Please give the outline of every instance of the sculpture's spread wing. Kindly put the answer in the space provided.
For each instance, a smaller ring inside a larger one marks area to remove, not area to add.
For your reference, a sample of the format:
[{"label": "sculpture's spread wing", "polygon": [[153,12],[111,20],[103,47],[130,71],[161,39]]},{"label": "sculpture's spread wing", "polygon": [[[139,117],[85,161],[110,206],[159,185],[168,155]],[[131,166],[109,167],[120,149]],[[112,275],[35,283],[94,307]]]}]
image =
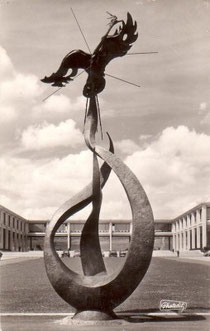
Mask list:
[{"label": "sculpture's spread wing", "polygon": [[122,27],[116,30],[113,36],[108,36],[108,41],[113,40],[116,45],[116,53],[118,53],[118,56],[122,56],[126,54],[128,50],[132,47],[132,44],[136,41],[138,37],[138,33],[136,33],[137,28],[137,24],[135,20],[134,23],[132,17],[129,12],[128,14],[127,12],[127,22],[122,21]]},{"label": "sculpture's spread wing", "polygon": [[[82,94],[86,97],[98,94],[104,89],[105,85],[104,73],[106,65],[115,57],[124,56],[132,46],[138,37],[138,33],[136,31],[137,27],[136,20],[134,22],[129,12],[127,15],[127,19],[126,24],[123,20],[119,21],[114,15],[110,27],[95,50],[92,55],[84,52],[81,50],[73,50],[64,57],[58,70],[50,76],[40,80],[45,83],[49,83],[55,86],[63,87],[64,86],[76,76],[78,69],[84,69],[88,74],[88,78]],[[121,22],[121,26],[115,31],[113,35],[108,34],[117,23]],[[68,69],[72,69],[70,75],[64,76],[68,73]]]},{"label": "sculpture's spread wing", "polygon": [[[124,56],[132,46],[138,37],[138,33],[136,33],[137,25],[133,20],[130,14],[131,13],[127,13],[127,19],[126,24],[123,20],[119,21],[114,15],[107,33],[102,37],[101,41],[94,51],[91,59],[91,63],[90,70],[88,70],[89,75],[86,83],[83,90],[83,95],[86,97],[90,97],[91,95],[95,95],[99,93],[104,89],[105,85],[105,79],[104,77],[106,65],[113,59],[120,56]],[[120,21],[122,24],[115,32],[113,35],[109,35],[109,33],[114,26],[119,23]]]},{"label": "sculpture's spread wing", "polygon": [[106,61],[106,64],[110,62],[113,58],[120,56],[124,56],[132,46],[132,45],[136,40],[138,37],[138,33],[136,33],[137,25],[136,21],[133,21],[132,17],[131,17],[130,13],[127,13],[127,19],[126,24],[123,20],[121,24],[121,26],[117,29],[116,30],[113,35],[106,35],[102,40],[100,49],[98,51],[100,55],[104,57],[104,64]]},{"label": "sculpture's spread wing", "polygon": [[[65,86],[63,83],[67,84],[72,78],[70,77],[75,77],[78,71],[78,69],[83,69],[87,70],[90,65],[90,61],[91,55],[86,53],[81,50],[73,50],[64,57],[59,68],[56,73],[54,73],[50,76],[40,80],[45,83],[52,83],[53,86]],[[65,76],[69,70],[70,69],[72,70],[70,74],[71,75]]]}]

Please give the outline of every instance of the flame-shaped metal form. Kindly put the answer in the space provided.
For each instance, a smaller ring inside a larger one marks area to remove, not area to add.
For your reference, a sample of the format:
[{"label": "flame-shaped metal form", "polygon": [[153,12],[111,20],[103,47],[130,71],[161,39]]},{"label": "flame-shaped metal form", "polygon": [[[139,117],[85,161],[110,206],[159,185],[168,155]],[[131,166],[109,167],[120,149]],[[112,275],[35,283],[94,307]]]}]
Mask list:
[{"label": "flame-shaped metal form", "polygon": [[[153,250],[154,230],[152,210],[144,190],[136,177],[124,163],[112,153],[112,149],[109,151],[95,144],[94,138],[97,125],[97,109],[95,99],[93,96],[89,101],[89,106],[85,128],[85,139],[89,148],[92,150],[94,158],[93,175],[93,182],[80,193],[69,200],[55,213],[46,230],[44,254],[46,270],[51,283],[53,287],[60,296],[71,305],[77,309],[76,317],[81,318],[81,312],[94,311],[98,311],[108,318],[113,318],[113,309],[127,298],[135,289],[141,281],[149,266]],[[105,268],[100,248],[98,236],[98,220],[101,202],[101,189],[105,183],[111,169],[115,172],[122,184],[126,192],[131,207],[133,222],[133,232],[128,253],[124,264],[119,272],[108,275]],[[63,222],[90,202],[92,202],[92,212],[83,229],[81,240],[81,259],[84,272],[84,275],[78,274],[67,268],[61,260],[55,250],[53,240],[57,229]],[[103,159],[105,163],[99,171],[97,156]]]},{"label": "flame-shaped metal form", "polygon": [[[126,55],[126,54],[138,37],[138,33],[136,33],[137,25],[133,20],[129,12],[127,15],[127,19],[126,23],[122,20],[120,21],[116,18],[112,21],[108,30],[92,54],[89,54],[81,50],[73,50],[64,57],[58,70],[49,77],[44,77],[41,81],[45,83],[49,83],[55,86],[61,87],[73,80],[79,69],[84,69],[88,74],[88,78],[83,90],[83,94],[86,98],[99,93],[105,88],[105,68],[112,59]],[[113,35],[109,35],[112,28],[118,23],[122,23]],[[69,75],[65,76],[70,69],[71,69],[71,73]]]},{"label": "flame-shaped metal form", "polygon": [[[136,25],[128,13],[126,25],[122,20],[122,27],[111,36],[107,32],[91,57],[91,68],[89,74],[90,81],[87,81],[84,91],[88,99],[84,130],[84,136],[86,144],[93,154],[93,173],[92,182],[79,193],[63,204],[53,216],[46,230],[44,253],[45,264],[48,277],[55,291],[67,302],[77,310],[75,318],[86,319],[84,318],[109,319],[114,317],[113,309],[125,300],[136,288],[144,276],[149,266],[153,250],[154,234],[154,223],[152,210],[145,192],[135,175],[131,171],[120,159],[115,156],[112,141],[108,134],[110,142],[109,150],[95,144],[95,136],[98,125],[98,112],[96,75],[103,77],[105,66],[113,56],[109,51],[115,49],[119,56],[124,55],[136,39]],[[120,270],[111,274],[107,273],[103,259],[99,241],[98,230],[99,217],[102,200],[102,189],[108,179],[111,170],[113,170],[122,184],[129,200],[132,214],[133,231],[129,249],[124,263]],[[80,246],[83,274],[78,274],[67,267],[57,255],[54,245],[54,236],[60,225],[77,212],[89,204],[92,203],[92,210],[82,230]],[[99,170],[98,157],[105,161]],[[110,27],[120,22],[113,19]],[[73,53],[68,57],[64,62],[73,58]],[[102,60],[103,54],[107,54],[106,59]]]}]

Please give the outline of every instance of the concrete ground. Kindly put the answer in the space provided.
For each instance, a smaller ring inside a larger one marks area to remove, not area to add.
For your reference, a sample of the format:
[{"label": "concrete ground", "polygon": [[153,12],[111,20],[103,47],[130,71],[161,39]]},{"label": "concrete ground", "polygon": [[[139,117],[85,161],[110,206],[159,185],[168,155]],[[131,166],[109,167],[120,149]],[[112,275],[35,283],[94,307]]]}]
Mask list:
[{"label": "concrete ground", "polygon": [[[140,312],[129,311],[125,312],[117,313],[119,320],[93,323],[89,322],[80,323],[79,325],[72,321],[71,318],[74,314],[60,313],[10,313],[2,313],[0,316],[0,331],[46,331],[89,331],[140,331],[138,330],[161,331],[167,330],[174,331],[192,331],[196,330],[203,331],[210,331],[210,313],[205,311],[201,312],[188,311],[181,314],[169,312],[168,313],[156,312]],[[192,264],[196,263],[197,265],[201,264],[206,265],[210,265],[210,257],[197,256],[191,257],[170,257],[168,256],[164,259],[178,261],[181,263],[187,262]],[[39,257],[34,254],[33,256],[13,255],[8,254],[8,256],[5,255],[0,264],[5,265],[22,262],[26,260],[35,260]]]},{"label": "concrete ground", "polygon": [[36,315],[30,314],[20,315],[5,315],[1,316],[1,331],[41,331],[43,330],[48,331],[103,331],[139,331],[143,330],[156,331],[162,331],[166,330],[175,331],[194,331],[192,330],[206,331],[210,331],[210,314],[203,315],[199,314],[177,314],[173,313],[163,314],[159,313],[141,314],[143,315],[128,313],[126,315],[118,314],[119,320],[93,323],[91,322],[84,322],[77,325],[73,324],[71,320],[71,316],[50,314]]}]

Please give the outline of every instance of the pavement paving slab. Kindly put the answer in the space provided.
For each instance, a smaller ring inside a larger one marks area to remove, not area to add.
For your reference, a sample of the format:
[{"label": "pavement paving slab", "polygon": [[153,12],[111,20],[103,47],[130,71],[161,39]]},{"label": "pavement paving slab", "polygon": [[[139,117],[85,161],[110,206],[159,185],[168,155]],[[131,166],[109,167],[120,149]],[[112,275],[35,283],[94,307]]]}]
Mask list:
[{"label": "pavement paving slab", "polygon": [[46,315],[28,316],[17,316],[13,315],[1,316],[1,330],[4,331],[57,331],[104,331],[139,331],[143,330],[156,331],[162,331],[166,330],[175,331],[192,331],[196,330],[203,331],[210,331],[210,315],[194,314],[181,314],[165,315],[157,314],[133,315],[126,314],[126,317],[121,314],[119,316],[120,320],[97,322],[76,322],[72,322],[71,316],[61,316],[57,315],[53,316]]}]

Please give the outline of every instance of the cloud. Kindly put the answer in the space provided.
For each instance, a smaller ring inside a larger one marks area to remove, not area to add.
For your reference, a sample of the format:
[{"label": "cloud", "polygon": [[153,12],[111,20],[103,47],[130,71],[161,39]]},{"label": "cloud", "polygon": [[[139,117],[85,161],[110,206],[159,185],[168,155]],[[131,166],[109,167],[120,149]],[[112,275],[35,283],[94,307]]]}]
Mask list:
[{"label": "cloud", "polygon": [[206,102],[202,102],[201,104],[200,102],[199,110],[201,111],[205,111],[207,107],[207,103]]},{"label": "cloud", "polygon": [[207,102],[202,102],[201,104],[200,102],[199,111],[199,115],[203,116],[202,117],[201,120],[201,124],[205,126],[210,128],[210,112]]},{"label": "cloud", "polygon": [[39,108],[39,109],[50,112],[57,112],[61,113],[69,111],[69,110],[71,106],[70,101],[66,96],[61,94],[62,95],[53,95],[48,98],[42,105],[44,106],[40,107]]},{"label": "cloud", "polygon": [[49,113],[59,113],[63,114],[64,113],[68,113],[68,116],[73,114],[72,113],[72,112],[81,110],[84,111],[85,107],[85,98],[83,97],[79,97],[74,101],[76,102],[72,102],[69,98],[62,94],[58,95],[53,95],[51,96],[42,103],[38,105],[35,106],[33,110],[36,112],[43,113],[43,112],[47,115],[49,115]]},{"label": "cloud", "polygon": [[14,73],[14,68],[12,63],[5,49],[0,46],[0,75],[1,79],[5,79],[3,80],[10,78]]},{"label": "cloud", "polygon": [[210,136],[205,134],[201,134],[184,126],[180,126],[177,128],[169,127],[164,130],[156,141],[154,141],[144,149],[134,153],[126,158],[126,162],[138,177],[142,183],[152,203],[153,208],[155,212],[155,218],[160,217],[172,218],[192,207],[196,204],[206,200],[210,200],[210,152]]},{"label": "cloud", "polygon": [[34,75],[30,74],[25,75],[16,71],[6,51],[0,46],[0,109],[1,107],[0,125],[2,124],[3,131],[5,128],[5,124],[10,125],[14,120],[18,120],[24,123],[24,121],[28,116],[35,102],[40,96],[43,93],[44,89],[40,86],[38,78]]},{"label": "cloud", "polygon": [[[92,157],[90,151],[66,155],[60,154],[62,158],[55,157],[53,148],[78,147],[83,140],[82,135],[76,124],[78,117],[83,116],[85,107],[85,98],[70,99],[64,95],[53,95],[44,102],[40,102],[46,92],[46,87],[40,84],[38,77],[30,74],[23,74],[16,71],[9,57],[5,51],[0,48],[0,98],[1,114],[0,121],[1,147],[5,146],[0,156],[1,190],[1,204],[28,218],[50,218],[53,212],[66,200],[82,189],[92,179]],[[116,143],[116,147],[126,156],[125,161],[137,176],[145,189],[151,202],[155,218],[171,218],[205,200],[210,200],[209,194],[210,190],[210,136],[189,129],[185,126],[168,127],[155,137],[140,136],[138,143],[130,139],[124,139]],[[116,177],[113,173],[103,191],[104,197],[101,214],[101,218],[131,218],[131,213],[125,192]],[[199,106],[203,124],[210,124],[210,118],[207,101],[202,101]],[[106,110],[101,107],[102,116],[106,117],[119,116],[112,109],[104,106]],[[46,154],[40,159],[35,159],[32,155],[34,150],[42,150]],[[20,149],[28,151],[27,158],[17,157]],[[44,151],[53,149],[53,153],[48,154]],[[87,214],[86,210],[81,212],[82,217]]]},{"label": "cloud", "polygon": [[22,132],[20,140],[22,145],[24,149],[31,150],[38,150],[48,148],[62,147],[70,146],[74,148],[83,143],[83,136],[80,130],[76,128],[76,123],[70,119],[66,121],[59,123],[59,125],[50,124],[45,122],[40,125],[34,125],[30,126]]},{"label": "cloud", "polygon": [[123,140],[122,140],[116,143],[115,146],[116,147],[123,153],[128,154],[132,154],[136,151],[139,150],[139,146],[136,143],[129,139],[125,139]]},{"label": "cloud", "polygon": [[[83,142],[82,132],[76,127],[76,121],[69,118],[69,114],[79,117],[78,110],[84,110],[84,98],[78,98],[73,101],[63,95],[55,95],[41,103],[46,90],[35,75],[21,73],[16,71],[6,51],[1,49],[0,56],[0,97],[1,109],[0,126],[1,142],[0,171],[1,175],[0,192],[1,201],[0,203],[26,217],[32,218],[49,218],[52,214],[61,204],[83,188],[91,180],[92,160],[91,153],[87,151],[73,154],[59,153],[63,156],[58,158],[53,154],[47,152],[55,148],[61,150],[68,146],[76,147]],[[40,160],[38,153],[34,154],[33,150],[42,152]],[[64,119],[60,120],[61,114]]]},{"label": "cloud", "polygon": [[148,134],[143,134],[145,135],[140,135],[139,139],[143,141],[144,140],[146,140],[152,137],[152,135]]},{"label": "cloud", "polygon": [[22,106],[23,105],[33,98],[35,98],[40,95],[44,91],[38,83],[38,79],[35,75],[29,74],[23,74],[16,71],[6,51],[0,45],[0,87],[1,105],[16,106],[13,108],[18,109],[22,102]]},{"label": "cloud", "polygon": [[17,102],[19,102],[23,100],[28,99],[34,98],[40,95],[42,91],[40,86],[38,84],[38,78],[34,75],[25,75],[18,73],[17,72],[15,76],[12,80],[7,80],[1,83],[1,93],[4,97],[4,101]]},{"label": "cloud", "polygon": [[6,123],[10,123],[10,122],[15,120],[17,117],[17,115],[14,107],[7,105],[1,107],[1,112],[2,116],[0,118],[0,123],[4,124]]},{"label": "cloud", "polygon": [[13,157],[2,156],[0,160],[1,186],[1,204],[7,207],[23,216],[31,219],[38,218],[45,219],[51,217],[53,212],[64,202],[78,192],[90,181],[92,177],[91,173],[92,167],[91,163],[92,159],[92,154],[88,151],[82,151],[81,153],[69,155],[60,159],[56,158],[48,160],[41,161],[26,159],[21,159]]},{"label": "cloud", "polygon": [[201,122],[202,124],[210,128],[210,112],[207,112]]},{"label": "cloud", "polygon": [[[175,127],[167,127],[156,140],[127,156],[125,162],[139,179],[145,190],[151,203],[155,218],[173,218],[201,202],[210,200],[210,135],[201,134],[184,126]],[[83,151],[77,154],[70,154],[62,158],[55,158],[38,160],[22,159],[2,155],[0,160],[1,184],[1,204],[29,218],[50,218],[53,212],[65,201],[81,190],[92,179],[92,156],[90,151]],[[103,191],[103,200],[101,214],[101,218],[131,218],[131,212],[125,192],[116,175],[112,173]],[[76,219],[87,217],[91,207],[74,216]]]},{"label": "cloud", "polygon": [[[0,47],[0,73],[2,74],[0,77],[0,107],[1,111],[0,122],[1,151],[9,154],[13,148],[15,153],[22,152],[22,149],[29,151],[43,149],[42,158],[46,154],[47,158],[47,148],[62,147],[65,149],[66,146],[75,147],[79,145],[83,139],[80,130],[76,128],[76,121],[84,114],[85,104],[85,98],[81,97],[73,100],[62,94],[58,95],[53,95],[44,102],[42,102],[43,96],[46,92],[47,87],[41,83],[37,76],[30,74],[22,74],[15,69],[6,51]],[[61,115],[63,120],[61,123]],[[71,121],[68,117],[72,117]],[[10,145],[10,151],[8,148]]]}]

